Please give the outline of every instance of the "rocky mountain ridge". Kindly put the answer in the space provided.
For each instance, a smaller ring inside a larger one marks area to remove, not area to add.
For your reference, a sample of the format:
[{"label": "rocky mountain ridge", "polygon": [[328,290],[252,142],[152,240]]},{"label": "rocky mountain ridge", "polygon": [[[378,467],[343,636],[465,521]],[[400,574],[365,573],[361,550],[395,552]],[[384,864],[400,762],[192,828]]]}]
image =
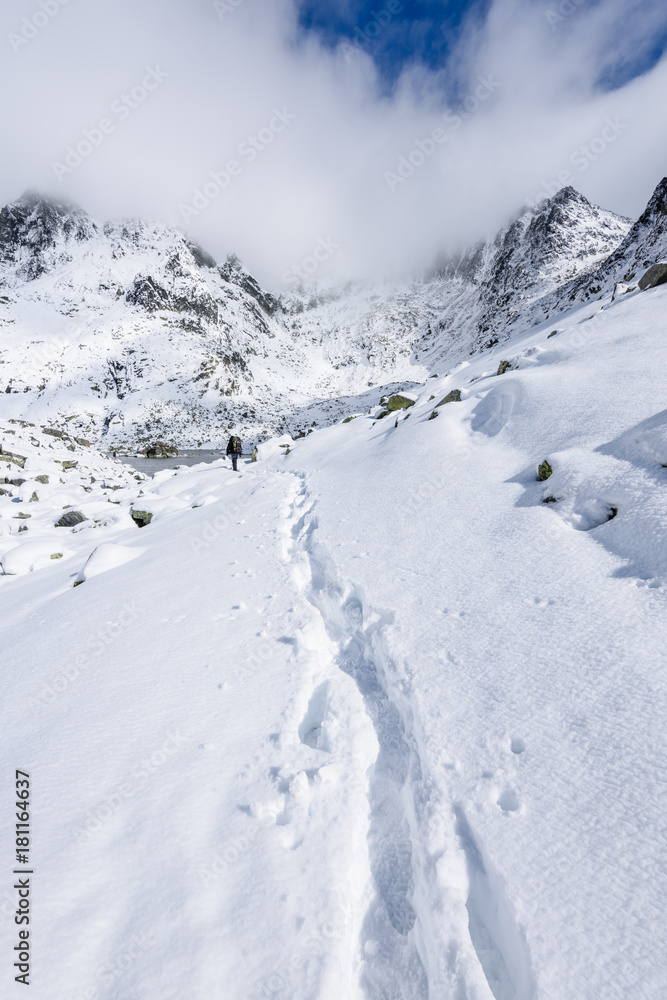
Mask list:
[{"label": "rocky mountain ridge", "polygon": [[103,446],[141,444],[159,438],[188,446],[221,442],[233,427],[249,440],[324,424],[377,402],[389,383],[394,390],[408,387],[576,304],[612,292],[615,286],[666,255],[667,179],[662,180],[636,224],[596,207],[570,187],[517,216],[493,238],[441,263],[433,274],[419,281],[378,285],[348,284],[338,289],[301,288],[280,297],[264,290],[235,255],[220,263],[180,231],[144,219],[98,224],[81,209],[29,193],[0,211],[0,387],[6,416],[68,427]]}]

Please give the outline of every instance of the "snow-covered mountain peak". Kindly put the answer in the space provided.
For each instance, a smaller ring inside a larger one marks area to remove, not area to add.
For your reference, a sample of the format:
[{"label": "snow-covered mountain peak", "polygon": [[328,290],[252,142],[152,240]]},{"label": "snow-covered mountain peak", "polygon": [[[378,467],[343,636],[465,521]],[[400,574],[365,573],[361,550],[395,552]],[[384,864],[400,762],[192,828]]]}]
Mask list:
[{"label": "snow-covered mountain peak", "polygon": [[72,258],[70,244],[89,240],[98,235],[98,228],[85,211],[73,204],[27,191],[16,201],[4,207],[0,212],[0,263],[14,268],[16,277],[30,281],[38,277],[52,267],[65,263]]}]

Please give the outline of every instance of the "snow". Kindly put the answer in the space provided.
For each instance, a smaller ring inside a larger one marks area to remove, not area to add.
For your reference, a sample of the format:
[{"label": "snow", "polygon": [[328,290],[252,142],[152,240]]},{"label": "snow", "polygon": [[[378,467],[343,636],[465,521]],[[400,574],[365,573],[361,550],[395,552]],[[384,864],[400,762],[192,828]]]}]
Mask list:
[{"label": "snow", "polygon": [[[381,395],[411,389],[438,369],[453,367],[474,352],[564,308],[564,289],[576,284],[576,301],[590,297],[591,275],[626,240],[631,222],[594,206],[570,187],[533,209],[525,210],[487,242],[442,265],[441,272],[398,282],[303,288],[276,298],[263,290],[235,257],[218,266],[179,232],[161,224],[136,220],[98,225],[79,209],[27,195],[0,211],[0,224],[7,231],[7,246],[0,267],[0,367],[6,414],[59,427],[71,421],[81,435],[106,447],[132,450],[161,438],[188,447],[224,444],[233,429],[252,443],[286,432],[304,431],[378,405]],[[626,252],[628,259],[660,250],[658,215],[649,212]]]},{"label": "snow", "polygon": [[[110,463],[92,485],[81,470],[107,461],[82,447],[67,453],[80,463],[34,502],[11,486],[1,500],[0,644],[6,681],[0,737],[6,767],[30,771],[33,791],[33,993],[41,1000],[209,997],[306,1000],[573,1000],[662,1000],[667,989],[664,901],[667,893],[665,792],[667,436],[664,389],[667,372],[667,287],[574,307],[415,389],[416,405],[380,420],[367,413],[299,439],[273,439],[235,474],[224,460],[137,480],[125,469],[121,490],[102,487],[118,466]],[[1,953],[12,954],[14,894],[5,880]],[[71,529],[54,527],[68,495],[89,520]],[[13,814],[2,811],[3,856],[13,858]],[[141,529],[131,520],[131,507],[156,515]],[[1,968],[3,996],[14,989],[9,960]],[[458,387],[463,400],[441,405],[432,421],[433,406]],[[547,459],[554,475],[539,483],[536,468]],[[8,576],[6,560],[25,568]],[[498,377],[501,359],[513,367]]]},{"label": "snow", "polygon": [[145,549],[138,547],[132,547],[111,543],[103,543],[93,550],[79,574],[77,575],[76,582],[82,583],[100,574],[121,566],[142,554]]}]

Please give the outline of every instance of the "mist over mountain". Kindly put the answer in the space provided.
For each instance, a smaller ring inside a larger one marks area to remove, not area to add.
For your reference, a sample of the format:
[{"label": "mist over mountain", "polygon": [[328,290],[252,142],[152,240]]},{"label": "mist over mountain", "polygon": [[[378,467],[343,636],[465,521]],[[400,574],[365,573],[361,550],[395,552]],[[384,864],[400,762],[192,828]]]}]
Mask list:
[{"label": "mist over mountain", "polygon": [[29,192],[0,211],[0,377],[5,407],[16,417],[62,424],[72,421],[83,435],[109,445],[132,447],[160,437],[182,445],[221,442],[233,427],[254,441],[287,429],[299,434],[376,403],[388,386],[408,388],[577,303],[598,296],[667,253],[665,238],[665,179],[636,223],[595,206],[570,186],[519,214],[492,239],[447,259],[418,279],[400,282],[299,283],[293,292],[264,290],[235,254],[220,263],[181,231],[142,219],[100,223],[76,206]]}]

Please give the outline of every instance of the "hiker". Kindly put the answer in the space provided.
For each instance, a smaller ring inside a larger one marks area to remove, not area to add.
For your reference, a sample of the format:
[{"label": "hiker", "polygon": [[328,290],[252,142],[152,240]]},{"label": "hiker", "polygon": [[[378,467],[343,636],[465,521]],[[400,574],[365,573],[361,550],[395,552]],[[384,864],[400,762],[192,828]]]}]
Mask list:
[{"label": "hiker", "polygon": [[237,471],[237,464],[238,458],[242,453],[242,444],[241,439],[237,436],[232,435],[227,445],[226,454],[231,456],[233,471]]}]

